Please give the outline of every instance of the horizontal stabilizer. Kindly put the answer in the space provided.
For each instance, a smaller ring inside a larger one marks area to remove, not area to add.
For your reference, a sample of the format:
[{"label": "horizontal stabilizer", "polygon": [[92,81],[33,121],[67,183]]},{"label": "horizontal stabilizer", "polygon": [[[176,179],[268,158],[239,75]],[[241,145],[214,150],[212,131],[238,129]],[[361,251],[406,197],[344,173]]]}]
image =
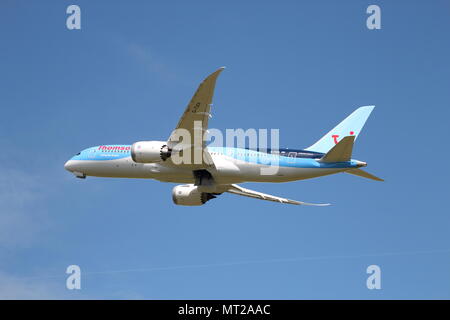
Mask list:
[{"label": "horizontal stabilizer", "polygon": [[369,173],[361,169],[357,168],[358,169],[352,169],[344,172],[351,174],[365,178],[370,179],[377,181],[384,181],[384,180]]},{"label": "horizontal stabilizer", "polygon": [[345,162],[350,161],[352,155],[353,145],[355,140],[355,136],[346,136],[327,152],[320,160],[322,162]]}]

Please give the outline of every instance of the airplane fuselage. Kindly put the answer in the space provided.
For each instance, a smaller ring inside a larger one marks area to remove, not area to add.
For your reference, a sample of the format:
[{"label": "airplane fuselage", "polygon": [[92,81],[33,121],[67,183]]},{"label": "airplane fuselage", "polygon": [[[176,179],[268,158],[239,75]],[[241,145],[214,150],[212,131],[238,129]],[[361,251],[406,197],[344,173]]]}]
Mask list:
[{"label": "airplane fuselage", "polygon": [[[214,166],[207,170],[212,176],[217,184],[226,184],[248,182],[283,182],[307,179],[341,172],[363,166],[366,164],[357,160],[351,160],[346,162],[326,163],[319,161],[324,154],[305,150],[281,149],[276,152],[268,151],[264,152],[240,148],[218,147],[209,147],[208,151],[214,162]],[[186,183],[194,183],[195,177],[192,169],[188,169],[178,166],[169,159],[153,163],[135,163],[131,156],[131,145],[108,145],[88,148],[73,157],[65,164],[65,168],[81,178],[88,176],[120,178],[136,178],[153,179],[165,182]]]}]

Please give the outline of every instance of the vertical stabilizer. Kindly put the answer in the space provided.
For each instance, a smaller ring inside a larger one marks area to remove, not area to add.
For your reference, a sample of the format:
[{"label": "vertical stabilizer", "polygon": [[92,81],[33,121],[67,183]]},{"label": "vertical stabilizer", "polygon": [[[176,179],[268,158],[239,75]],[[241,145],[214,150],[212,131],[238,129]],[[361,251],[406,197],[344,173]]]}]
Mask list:
[{"label": "vertical stabilizer", "polygon": [[347,136],[354,136],[356,139],[375,106],[364,106],[357,109],[334,128],[330,131],[314,144],[305,150],[326,153],[338,143],[342,139]]}]

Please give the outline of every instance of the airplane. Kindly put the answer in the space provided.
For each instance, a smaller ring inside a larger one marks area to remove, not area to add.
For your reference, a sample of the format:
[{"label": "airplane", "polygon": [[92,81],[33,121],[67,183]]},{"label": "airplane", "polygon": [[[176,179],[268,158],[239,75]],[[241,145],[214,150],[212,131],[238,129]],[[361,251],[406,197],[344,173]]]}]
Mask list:
[{"label": "airplane", "polygon": [[[369,179],[379,181],[383,180],[361,169],[367,166],[366,162],[352,159],[352,152],[354,143],[375,106],[364,106],[357,109],[310,147],[303,149],[258,149],[227,147],[209,147],[204,138],[196,139],[180,139],[180,132],[195,136],[196,131],[202,134],[207,132],[216,80],[225,67],[221,67],[204,79],[191,99],[175,129],[166,141],[139,141],[129,145],[101,145],[88,148],[78,153],[65,163],[64,167],[78,178],[84,179],[88,176],[122,178],[142,178],[158,180],[162,182],[183,183],[174,187],[172,191],[172,198],[175,205],[200,206],[226,192],[233,194],[264,200],[296,205],[328,206],[328,203],[308,203],[267,194],[245,188],[238,184],[246,182],[284,182],[309,179],[343,172]],[[184,155],[195,155],[200,155],[196,161],[180,161]],[[275,166],[274,174],[262,174],[262,169],[271,169]]]}]

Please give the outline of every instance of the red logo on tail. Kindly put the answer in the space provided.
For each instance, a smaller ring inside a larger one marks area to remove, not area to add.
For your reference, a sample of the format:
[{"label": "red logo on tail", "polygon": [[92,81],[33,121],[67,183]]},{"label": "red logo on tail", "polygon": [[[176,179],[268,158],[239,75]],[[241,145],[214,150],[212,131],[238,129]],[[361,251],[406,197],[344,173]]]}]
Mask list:
[{"label": "red logo on tail", "polygon": [[[333,135],[332,136],[333,140],[334,138],[334,142],[336,145],[339,141],[338,140],[339,135],[335,135],[337,134]],[[354,135],[355,134],[354,131],[350,131],[349,133],[350,135]]]},{"label": "red logo on tail", "polygon": [[338,142],[337,137],[338,139],[339,135],[332,135],[333,140],[334,138],[334,143],[337,144]]}]

